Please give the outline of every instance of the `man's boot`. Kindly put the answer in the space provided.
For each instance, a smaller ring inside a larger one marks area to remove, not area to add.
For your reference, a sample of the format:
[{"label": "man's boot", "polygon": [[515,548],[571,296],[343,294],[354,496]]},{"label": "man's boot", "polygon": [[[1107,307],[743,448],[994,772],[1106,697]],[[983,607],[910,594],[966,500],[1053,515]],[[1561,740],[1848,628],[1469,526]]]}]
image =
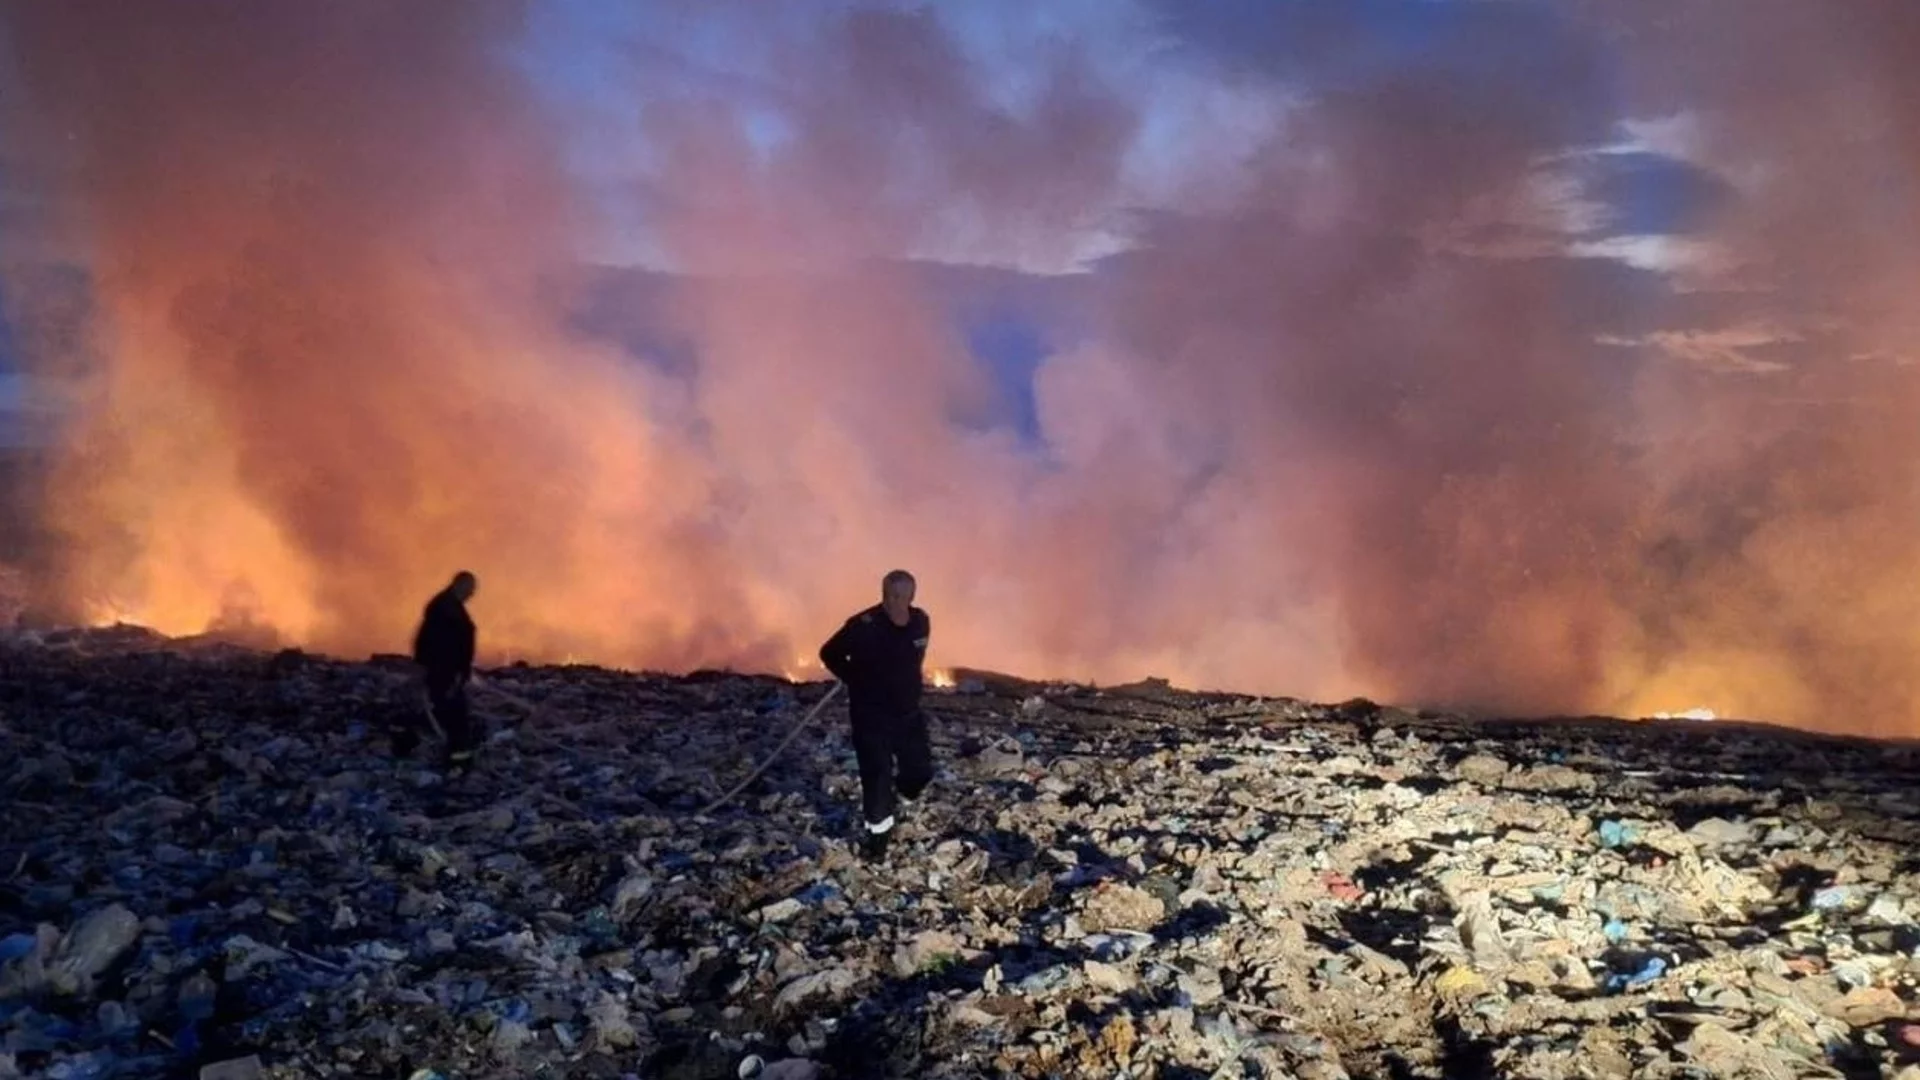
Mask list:
[{"label": "man's boot", "polygon": [[861,857],[868,862],[877,862],[883,860],[887,854],[890,844],[893,821],[889,818],[884,827],[877,831],[870,826],[866,829],[861,846]]}]

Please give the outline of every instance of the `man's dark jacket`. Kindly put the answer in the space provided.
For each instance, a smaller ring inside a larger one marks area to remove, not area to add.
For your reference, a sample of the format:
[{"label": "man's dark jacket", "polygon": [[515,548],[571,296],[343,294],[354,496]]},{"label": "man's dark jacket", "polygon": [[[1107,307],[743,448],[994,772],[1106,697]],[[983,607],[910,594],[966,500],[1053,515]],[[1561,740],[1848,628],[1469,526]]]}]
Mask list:
[{"label": "man's dark jacket", "polygon": [[901,716],[917,711],[921,699],[924,654],[930,635],[930,618],[918,607],[911,608],[906,626],[895,626],[882,605],[877,605],[853,616],[819,649],[822,664],[848,688],[850,710],[858,714]]},{"label": "man's dark jacket", "polygon": [[413,656],[430,677],[450,681],[457,677],[470,675],[475,657],[476,629],[461,600],[450,587],[435,595],[426,606],[414,643]]}]

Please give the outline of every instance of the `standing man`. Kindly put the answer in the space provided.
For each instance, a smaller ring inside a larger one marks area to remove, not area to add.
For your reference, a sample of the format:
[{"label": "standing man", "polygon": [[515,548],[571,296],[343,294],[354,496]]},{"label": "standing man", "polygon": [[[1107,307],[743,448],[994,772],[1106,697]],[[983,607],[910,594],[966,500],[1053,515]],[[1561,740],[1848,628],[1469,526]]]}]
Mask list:
[{"label": "standing man", "polygon": [[428,706],[448,739],[448,765],[451,771],[464,772],[470,765],[478,739],[465,690],[473,677],[477,630],[465,607],[478,588],[475,574],[462,570],[455,575],[448,586],[432,598],[426,606],[414,641],[413,658],[421,668]]},{"label": "standing man", "polygon": [[930,634],[930,619],[925,611],[913,606],[917,582],[906,570],[893,570],[882,579],[882,603],[852,616],[821,648],[819,656],[825,667],[847,687],[853,740],[861,778],[866,829],[862,852],[868,860],[884,857],[894,823],[897,760],[899,801],[910,805],[931,782],[933,771],[926,719],[920,708],[924,658]]}]

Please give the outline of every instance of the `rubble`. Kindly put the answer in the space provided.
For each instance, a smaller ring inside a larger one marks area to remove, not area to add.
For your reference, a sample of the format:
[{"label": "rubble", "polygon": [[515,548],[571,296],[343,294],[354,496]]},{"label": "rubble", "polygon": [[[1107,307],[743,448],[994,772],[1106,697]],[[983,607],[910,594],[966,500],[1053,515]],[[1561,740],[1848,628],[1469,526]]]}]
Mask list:
[{"label": "rubble", "polygon": [[749,774],[826,688],[709,672],[681,678],[518,666],[486,672],[493,731],[476,774],[447,781],[424,761],[392,761],[383,725],[411,701],[403,667],[167,641],[125,629],[45,635],[0,647],[0,999],[0,1077],[655,1077],[1288,1076],[1764,1077],[1910,1075],[1920,1064],[1920,807],[1914,747],[1815,737],[1731,722],[1469,721],[1378,707],[1179,693],[1158,682],[1101,690],[968,673],[928,699],[941,775],[905,816],[889,864],[856,859],[857,778],[840,714],[714,814],[696,812]]}]

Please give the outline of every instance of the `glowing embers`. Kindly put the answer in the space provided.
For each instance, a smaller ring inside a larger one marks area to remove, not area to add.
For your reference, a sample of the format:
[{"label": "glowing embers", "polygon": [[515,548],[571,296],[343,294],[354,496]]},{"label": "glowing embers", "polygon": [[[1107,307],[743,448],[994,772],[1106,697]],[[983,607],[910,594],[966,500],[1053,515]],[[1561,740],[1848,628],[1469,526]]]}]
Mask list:
[{"label": "glowing embers", "polygon": [[1655,712],[1648,718],[1656,720],[1677,720],[1712,721],[1719,718],[1714,710],[1706,708],[1697,707],[1680,712]]}]

